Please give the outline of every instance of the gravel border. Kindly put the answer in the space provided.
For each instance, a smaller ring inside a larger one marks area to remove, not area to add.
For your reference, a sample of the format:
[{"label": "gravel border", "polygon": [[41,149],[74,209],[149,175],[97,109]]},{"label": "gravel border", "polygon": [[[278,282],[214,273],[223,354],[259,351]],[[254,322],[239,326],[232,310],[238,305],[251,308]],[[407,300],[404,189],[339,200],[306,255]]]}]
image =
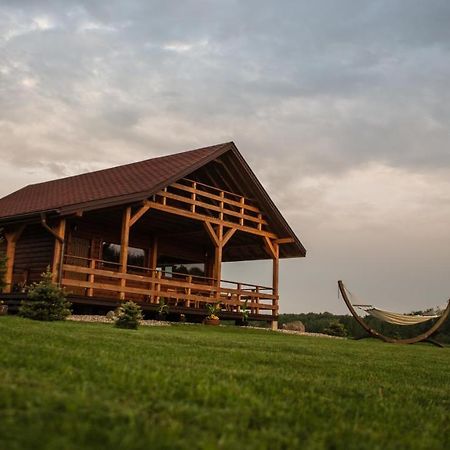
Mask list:
[{"label": "gravel border", "polygon": [[[70,315],[66,320],[77,322],[105,323],[112,324],[114,323],[114,320],[102,315]],[[154,320],[141,320],[139,325],[146,326],[170,326],[171,324],[170,322]]]},{"label": "gravel border", "polygon": [[[268,328],[256,327],[248,326],[242,328],[261,330],[269,331],[273,331],[286,334],[291,334],[305,336],[318,337],[336,339],[346,339],[345,337],[331,336],[326,334],[320,333],[303,332],[292,330],[281,329],[275,330]],[[103,315],[70,315],[66,320],[77,322],[105,323],[112,324],[114,323],[114,320],[107,317]],[[139,325],[146,326],[170,326],[173,324],[167,321],[151,320],[141,320]],[[185,322],[184,324],[195,325],[194,323]]]}]

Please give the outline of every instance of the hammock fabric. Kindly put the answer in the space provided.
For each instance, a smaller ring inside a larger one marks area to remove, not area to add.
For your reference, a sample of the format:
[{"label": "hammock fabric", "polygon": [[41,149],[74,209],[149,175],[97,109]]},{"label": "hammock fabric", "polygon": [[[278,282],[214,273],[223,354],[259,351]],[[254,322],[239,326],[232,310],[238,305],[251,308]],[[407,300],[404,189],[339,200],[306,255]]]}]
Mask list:
[{"label": "hammock fabric", "polygon": [[430,320],[435,319],[440,317],[440,315],[409,315],[387,311],[372,307],[361,306],[359,305],[353,305],[363,310],[373,316],[381,320],[392,324],[405,326],[418,324],[426,322]]}]

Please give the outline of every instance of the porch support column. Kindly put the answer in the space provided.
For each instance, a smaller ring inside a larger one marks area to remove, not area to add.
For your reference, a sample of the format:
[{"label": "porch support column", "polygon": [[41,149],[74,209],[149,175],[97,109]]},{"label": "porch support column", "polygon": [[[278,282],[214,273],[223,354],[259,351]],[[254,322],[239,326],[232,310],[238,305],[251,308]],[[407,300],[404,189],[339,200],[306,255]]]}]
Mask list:
[{"label": "porch support column", "polygon": [[[154,235],[151,242],[151,246],[149,250],[148,263],[150,271],[151,269],[150,276],[152,279],[157,277],[156,267],[157,269],[158,247],[158,238]],[[151,294],[150,298],[152,303],[153,302],[157,301],[157,295]],[[154,282],[150,283],[150,288],[152,292],[155,290],[156,286]]]},{"label": "porch support column", "polygon": [[[273,295],[276,297],[273,301],[273,306],[276,306],[276,309],[273,310],[272,315],[278,315],[278,311],[279,307],[278,303],[279,299],[279,247],[277,243],[272,243],[275,251],[275,256],[273,259],[273,279],[272,283],[273,291]],[[272,321],[272,329],[278,329],[278,321]]]},{"label": "porch support column", "polygon": [[[272,316],[278,316],[278,307],[279,285],[279,244],[276,240],[272,240],[266,236],[264,236],[264,242],[267,253],[271,256],[273,263],[272,291],[274,298],[272,302],[274,308],[272,311]],[[271,320],[271,326],[274,330],[278,329],[278,320]]]},{"label": "porch support column", "polygon": [[16,230],[8,232],[4,234],[6,242],[6,256],[7,260],[6,263],[5,284],[4,293],[12,293],[13,271],[15,258],[16,244],[20,237],[26,225],[21,225]]},{"label": "porch support column", "polygon": [[[222,260],[223,246],[223,226],[219,225],[218,228],[218,245],[215,246],[214,257],[214,272],[213,278],[217,279],[217,288],[220,289],[221,275]],[[218,292],[218,296],[221,294]]]},{"label": "porch support column", "polygon": [[149,250],[149,268],[154,271],[157,267],[158,249],[158,239],[155,235],[152,239],[151,243],[151,247]]},{"label": "porch support column", "polygon": [[209,221],[205,221],[204,224],[206,230],[213,244],[214,248],[214,258],[212,272],[212,277],[214,280],[217,289],[216,296],[216,300],[219,300],[220,294],[221,269],[222,259],[223,237],[223,226],[218,224],[215,230]]},{"label": "porch support column", "polygon": [[55,237],[55,242],[53,258],[52,267],[52,279],[53,283],[61,282],[61,278],[64,253],[65,234],[66,226],[66,219],[61,218],[53,229],[53,233],[52,233]]},{"label": "porch support column", "polygon": [[[122,275],[125,275],[127,272],[129,237],[130,228],[131,210],[131,205],[124,210],[123,214],[122,223],[121,240],[120,263],[120,271]],[[126,280],[124,277],[120,279],[120,285],[123,289],[126,285]],[[121,291],[119,296],[121,300],[125,299],[125,293]]]},{"label": "porch support column", "polygon": [[206,230],[214,246],[214,256],[213,273],[212,278],[214,278],[216,282],[217,292],[217,301],[220,297],[221,275],[221,271],[223,251],[224,246],[225,246],[234,234],[236,232],[236,228],[230,228],[224,233],[224,225],[217,225],[216,229],[214,229],[212,224],[206,220],[204,224]]}]

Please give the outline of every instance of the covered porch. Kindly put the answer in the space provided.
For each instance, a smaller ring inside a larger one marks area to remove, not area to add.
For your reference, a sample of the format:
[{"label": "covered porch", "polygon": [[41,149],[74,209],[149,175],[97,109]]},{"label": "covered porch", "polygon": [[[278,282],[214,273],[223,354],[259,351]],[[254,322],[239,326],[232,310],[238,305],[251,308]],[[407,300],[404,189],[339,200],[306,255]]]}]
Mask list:
[{"label": "covered porch", "polygon": [[[62,255],[61,263],[54,264],[55,276],[72,296],[83,297],[95,303],[100,297],[104,302],[130,299],[148,307],[159,305],[161,299],[174,310],[195,309],[197,313],[205,313],[207,304],[219,303],[223,313],[232,313],[233,317],[239,318],[244,307],[253,318],[276,323],[278,312],[279,245],[290,244],[290,239],[280,239],[270,230],[262,212],[251,199],[185,177],[138,204],[79,213],[60,221],[59,229],[66,242],[63,256],[61,248],[55,250]],[[271,259],[273,264],[272,279],[265,286],[222,279],[222,263],[228,261],[254,260]]]}]

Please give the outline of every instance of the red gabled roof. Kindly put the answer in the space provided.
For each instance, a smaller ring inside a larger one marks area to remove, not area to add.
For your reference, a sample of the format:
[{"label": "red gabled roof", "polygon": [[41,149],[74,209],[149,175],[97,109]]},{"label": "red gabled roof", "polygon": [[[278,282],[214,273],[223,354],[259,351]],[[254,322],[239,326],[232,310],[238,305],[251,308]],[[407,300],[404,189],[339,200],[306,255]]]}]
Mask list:
[{"label": "red gabled roof", "polygon": [[29,214],[59,210],[74,206],[81,206],[93,202],[106,201],[110,199],[123,199],[140,193],[157,191],[160,187],[171,183],[173,177],[181,178],[184,172],[194,170],[206,160],[229,149],[234,144],[226,143],[218,145],[207,147],[111,168],[27,186],[5,197],[0,200],[0,220]]},{"label": "red gabled roof", "polygon": [[242,156],[233,142],[226,143],[147,160],[47,182],[27,186],[5,197],[0,200],[0,224],[22,221],[26,219],[43,213],[71,214],[81,210],[93,210],[140,201],[144,200],[167,186],[191,173],[228,152],[233,155],[242,174],[241,182],[258,202],[263,211],[267,214],[274,229],[280,237],[293,237],[294,243],[284,246],[285,249],[292,248],[291,256],[305,256],[306,251],[298,238],[290,227]]}]

